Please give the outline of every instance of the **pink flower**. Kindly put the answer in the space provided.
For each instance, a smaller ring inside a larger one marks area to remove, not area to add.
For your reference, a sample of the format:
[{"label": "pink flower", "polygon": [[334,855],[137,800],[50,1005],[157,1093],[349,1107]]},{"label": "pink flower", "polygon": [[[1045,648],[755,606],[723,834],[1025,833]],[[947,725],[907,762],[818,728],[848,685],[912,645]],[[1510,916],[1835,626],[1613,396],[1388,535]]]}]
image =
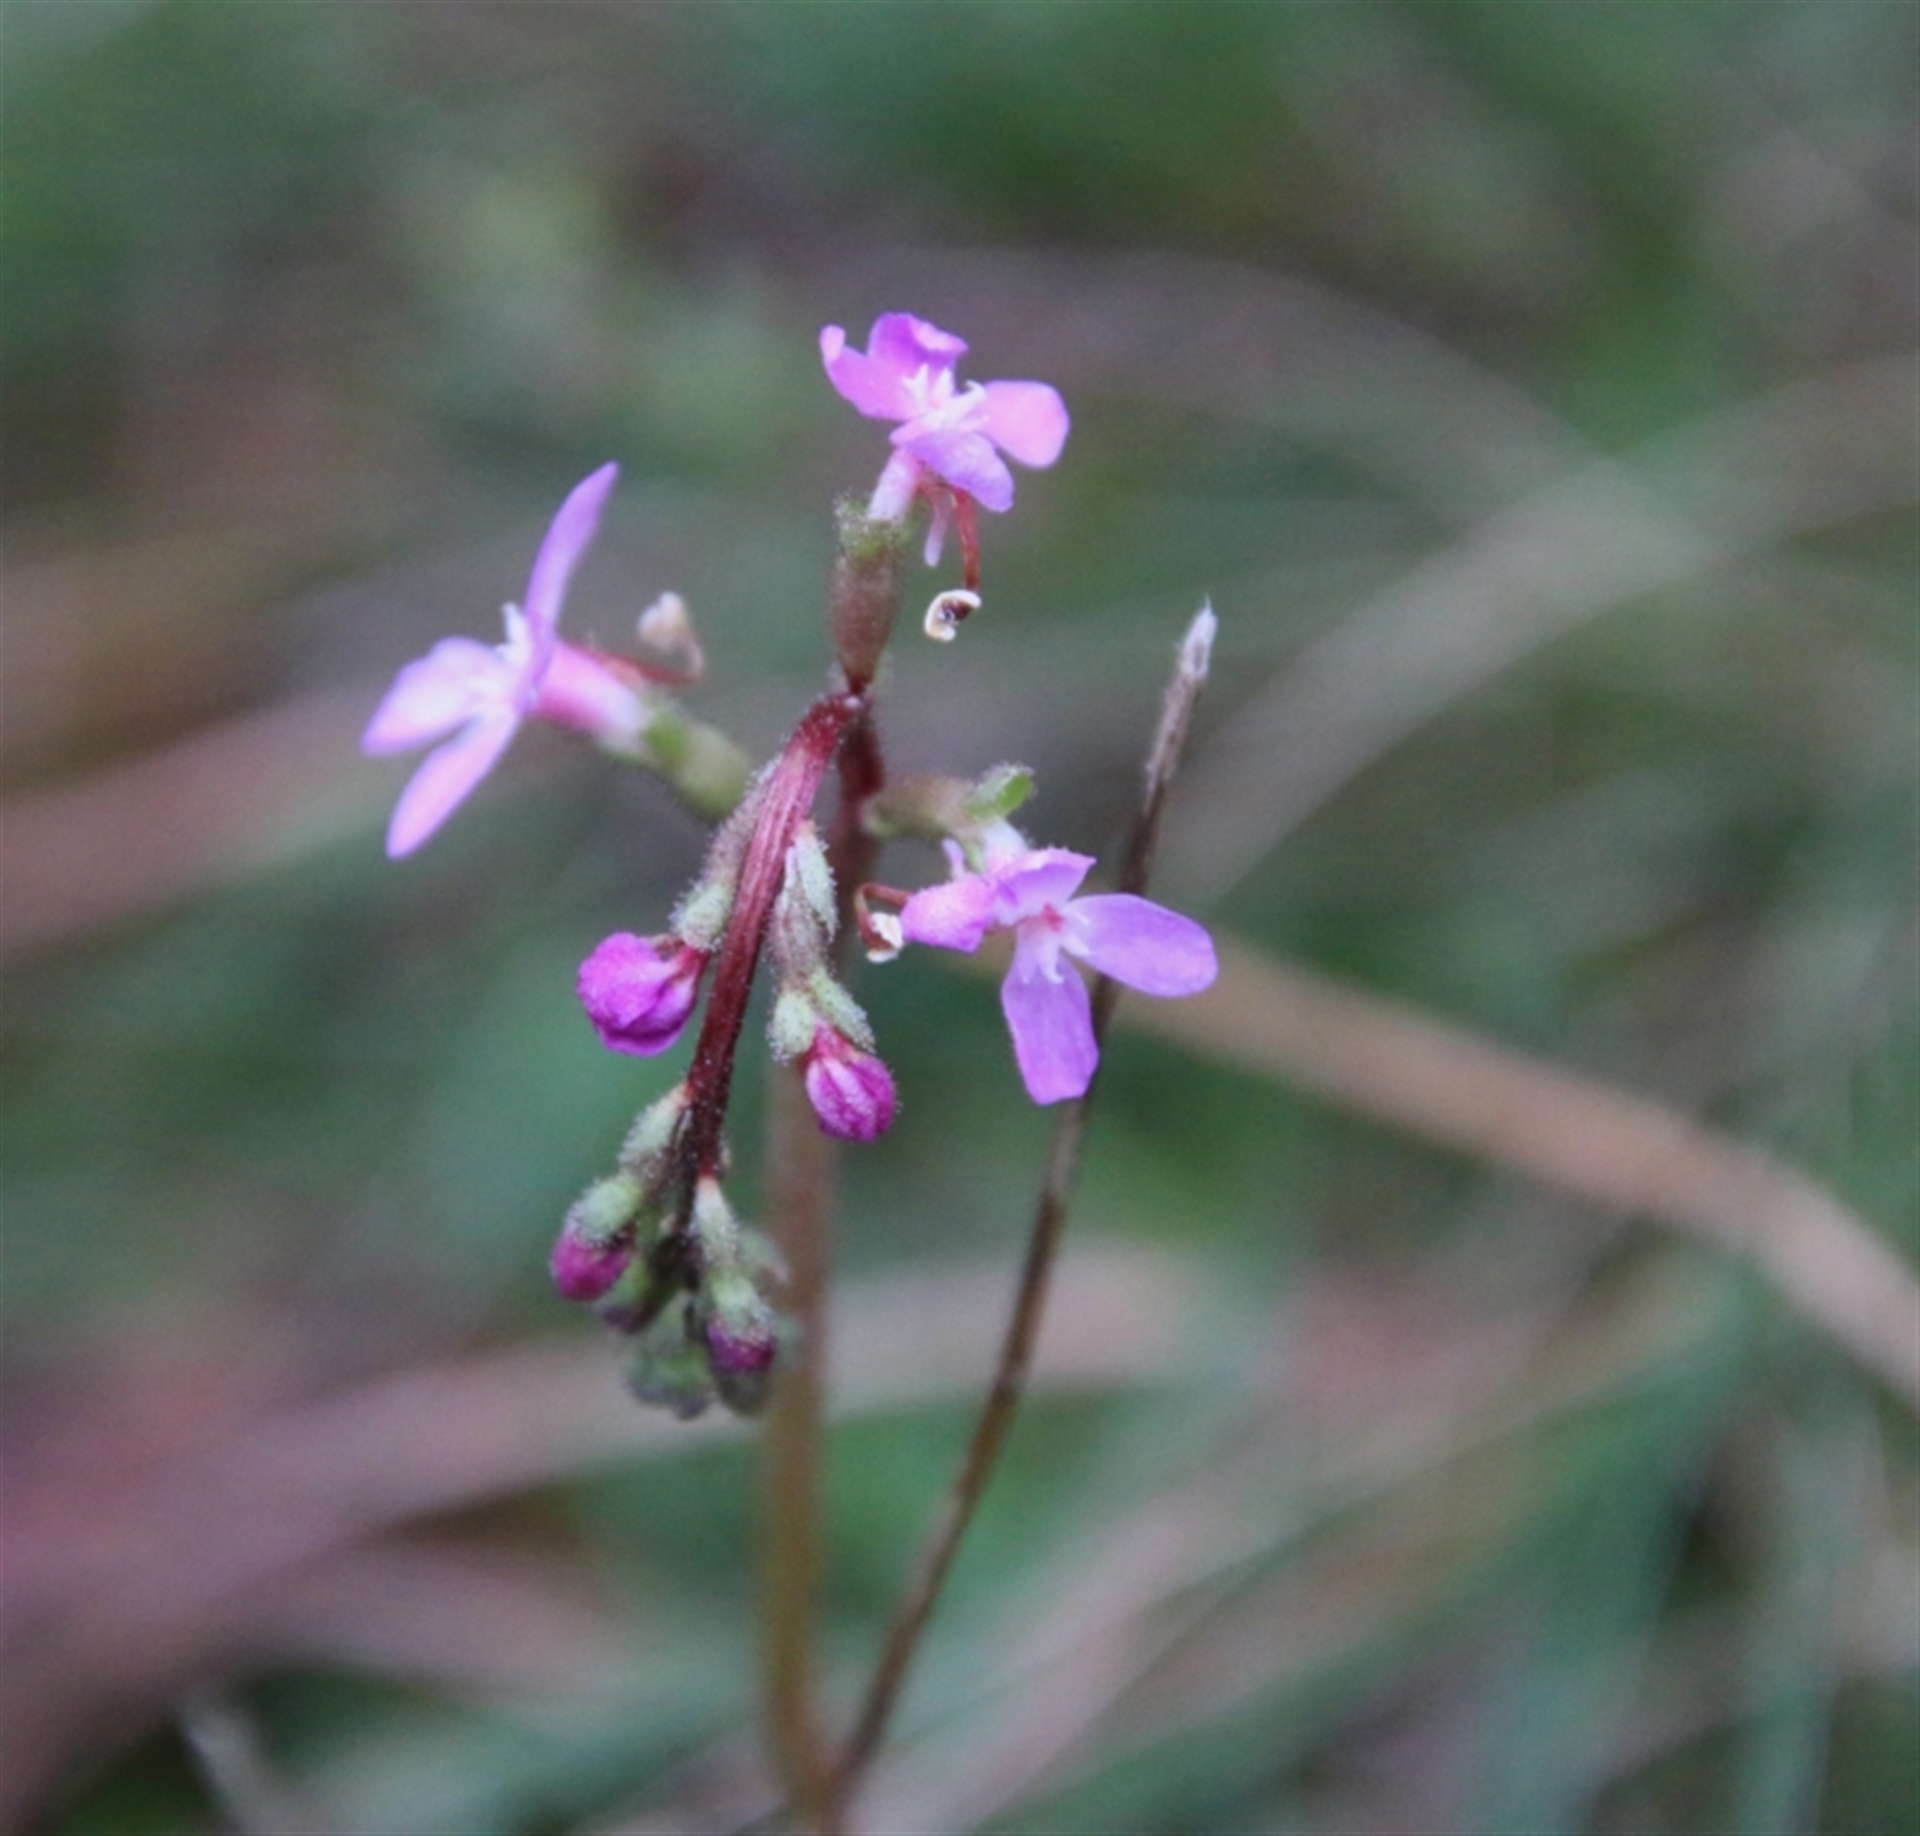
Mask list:
[{"label": "pink flower", "polygon": [[894,1082],[885,1064],[875,1054],[861,1049],[832,1027],[824,1024],[816,1030],[814,1044],[805,1059],[804,1086],[824,1134],[844,1140],[870,1143],[891,1125],[898,1104]]},{"label": "pink flower", "polygon": [[589,654],[559,642],[556,628],[571,573],[591,542],[619,468],[608,463],[576,487],[562,505],[535,555],[523,608],[505,607],[505,642],[494,648],[462,636],[445,639],[399,672],[363,735],[362,750],[370,754],[405,752],[440,741],[407,783],[392,817],[385,847],[390,858],[400,858],[421,847],[490,771],[526,718],[533,715],[596,733],[609,733],[632,721],[633,690]]},{"label": "pink flower", "polygon": [[899,422],[891,437],[895,451],[877,483],[867,514],[877,520],[899,521],[918,493],[934,502],[926,549],[929,565],[938,560],[950,505],[928,488],[933,478],[996,513],[1012,507],[1015,484],[1001,454],[1033,468],[1050,466],[1057,459],[1069,429],[1069,415],[1057,391],[1042,383],[1021,380],[956,385],[953,369],[968,348],[962,340],[908,313],[889,313],[875,320],[865,354],[848,348],[844,329],[830,324],[819,336],[823,360],[832,386],[866,416]]},{"label": "pink flower", "polygon": [[1191,995],[1211,985],[1218,971],[1214,948],[1204,927],[1149,900],[1128,893],[1072,897],[1093,864],[1093,858],[1061,849],[1006,851],[982,873],[966,873],[910,896],[899,916],[906,939],[972,953],[989,930],[1013,930],[1013,959],[1001,994],[1019,1068],[1033,1101],[1046,1104],[1085,1093],[1099,1058],[1086,984],[1061,961],[1063,955],[1083,959],[1095,970],[1148,995]]},{"label": "pink flower", "polygon": [[578,998],[607,1048],[635,1055],[656,1055],[674,1046],[694,1007],[708,956],[670,936],[645,940],[631,933],[616,933],[603,940],[581,965],[577,981]]}]

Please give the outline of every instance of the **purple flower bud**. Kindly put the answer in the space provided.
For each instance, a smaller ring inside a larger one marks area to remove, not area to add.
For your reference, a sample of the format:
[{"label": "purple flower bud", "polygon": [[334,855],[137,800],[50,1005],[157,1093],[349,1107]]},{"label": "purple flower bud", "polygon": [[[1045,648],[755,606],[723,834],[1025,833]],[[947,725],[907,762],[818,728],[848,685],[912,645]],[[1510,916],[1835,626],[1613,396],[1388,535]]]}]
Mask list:
[{"label": "purple flower bud", "polygon": [[696,1317],[716,1377],[753,1376],[770,1371],[778,1352],[778,1334],[773,1311],[748,1276],[735,1266],[710,1271],[706,1288],[696,1305]]},{"label": "purple flower bud", "polygon": [[892,1124],[897,1104],[896,1088],[888,1069],[877,1056],[856,1047],[834,1028],[820,1026],[804,1068],[804,1087],[824,1133],[842,1140],[872,1142]]},{"label": "purple flower bud", "polygon": [[550,1262],[551,1276],[561,1297],[576,1302],[595,1302],[612,1289],[626,1269],[634,1253],[632,1243],[620,1242],[598,1246],[564,1230],[555,1243]]},{"label": "purple flower bud", "polygon": [[607,1048],[636,1055],[655,1055],[675,1044],[695,1005],[707,956],[669,936],[645,940],[631,933],[616,933],[603,940],[582,964],[576,985],[580,1001]]},{"label": "purple flower bud", "polygon": [[705,1336],[712,1367],[716,1372],[732,1375],[756,1374],[768,1370],[774,1362],[777,1352],[777,1341],[772,1332],[737,1331],[717,1318],[706,1323]]}]

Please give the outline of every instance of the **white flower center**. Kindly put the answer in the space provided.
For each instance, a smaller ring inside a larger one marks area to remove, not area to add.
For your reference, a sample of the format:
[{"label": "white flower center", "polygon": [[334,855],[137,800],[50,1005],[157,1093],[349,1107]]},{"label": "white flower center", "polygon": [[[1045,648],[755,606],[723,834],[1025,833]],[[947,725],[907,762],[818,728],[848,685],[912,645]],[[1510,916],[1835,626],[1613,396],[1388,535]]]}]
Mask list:
[{"label": "white flower center", "polygon": [[933,428],[963,427],[977,419],[984,406],[984,385],[973,382],[957,390],[951,367],[923,364],[913,375],[905,379],[905,388],[916,409],[911,420]]}]

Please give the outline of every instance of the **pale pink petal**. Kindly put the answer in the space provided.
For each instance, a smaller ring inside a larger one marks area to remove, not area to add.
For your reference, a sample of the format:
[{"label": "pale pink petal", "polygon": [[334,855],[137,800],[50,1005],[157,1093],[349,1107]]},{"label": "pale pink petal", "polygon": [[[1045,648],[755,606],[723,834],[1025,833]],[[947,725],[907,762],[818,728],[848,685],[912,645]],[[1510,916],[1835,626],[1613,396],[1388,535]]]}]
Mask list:
[{"label": "pale pink petal", "polygon": [[955,488],[966,492],[985,509],[998,512],[1009,509],[1014,499],[1014,480],[985,433],[951,429],[931,429],[916,431],[904,427],[894,435],[897,442]]},{"label": "pale pink petal", "polygon": [[579,731],[612,746],[630,745],[647,720],[646,703],[633,682],[592,653],[558,640],[551,658],[524,711],[543,720]]},{"label": "pale pink petal", "polygon": [[1084,1094],[1097,1065],[1098,1051],[1093,1034],[1087,988],[1077,973],[1064,964],[1055,980],[1036,969],[1026,974],[1019,954],[1002,987],[1002,1004],[1012,1037],[1016,1060],[1031,1099],[1044,1105]]},{"label": "pale pink petal", "polygon": [[968,875],[924,889],[911,895],[899,915],[903,934],[909,941],[970,952],[977,949],[987,929],[994,922],[995,882],[986,876]]},{"label": "pale pink petal", "polygon": [[471,638],[455,637],[439,641],[428,654],[402,667],[376,710],[361,741],[363,751],[375,755],[412,750],[441,738],[489,708],[507,706],[511,695],[510,670],[497,651]]},{"label": "pale pink petal", "polygon": [[891,454],[877,481],[867,509],[867,516],[874,521],[897,522],[904,520],[925,475],[925,469],[912,453],[896,448]]},{"label": "pale pink petal", "polygon": [[1062,398],[1051,386],[1036,382],[998,381],[984,385],[985,405],[981,425],[997,446],[1015,460],[1032,467],[1050,467],[1058,457],[1069,430],[1069,417]]},{"label": "pale pink petal", "polygon": [[431,752],[418,768],[401,795],[389,827],[385,852],[393,859],[405,857],[425,842],[491,769],[521,724],[517,713],[506,707],[473,721],[466,730]]},{"label": "pale pink petal", "polygon": [[536,555],[529,578],[524,611],[532,639],[531,674],[536,681],[545,668],[571,574],[595,536],[605,502],[618,476],[618,465],[610,462],[597,470],[573,489],[552,521]]},{"label": "pale pink petal", "polygon": [[1094,864],[1093,857],[1058,848],[1030,850],[998,870],[993,877],[998,889],[994,922],[1005,926],[1053,907],[1058,909],[1068,902]]},{"label": "pale pink petal", "polygon": [[1088,961],[1096,970],[1147,994],[1166,997],[1190,995],[1210,986],[1217,975],[1217,961],[1210,935],[1200,924],[1144,898],[1127,894],[1107,894],[1075,900],[1071,906],[1064,948]]},{"label": "pale pink petal", "polygon": [[908,313],[900,312],[881,315],[870,330],[867,351],[871,358],[907,376],[923,369],[952,372],[969,348],[964,340]]},{"label": "pale pink petal", "polygon": [[898,366],[848,348],[842,327],[828,325],[821,333],[820,345],[824,366],[834,388],[863,414],[877,419],[904,420],[918,412],[918,403],[906,387],[906,379],[918,365]]}]

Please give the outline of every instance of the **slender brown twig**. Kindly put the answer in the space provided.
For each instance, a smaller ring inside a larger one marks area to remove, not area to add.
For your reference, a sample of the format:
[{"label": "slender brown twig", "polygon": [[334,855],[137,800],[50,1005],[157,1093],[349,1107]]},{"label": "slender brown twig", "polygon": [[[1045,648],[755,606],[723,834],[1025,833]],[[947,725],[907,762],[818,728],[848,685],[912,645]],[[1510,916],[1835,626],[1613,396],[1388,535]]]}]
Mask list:
[{"label": "slender brown twig", "polygon": [[[776,1073],[769,1104],[769,1221],[787,1266],[784,1303],[796,1344],[771,1401],[762,1463],[763,1663],[765,1706],[771,1746],[789,1798],[784,1817],[803,1829],[831,1836],[838,1825],[818,1704],[817,1626],[824,1557],[821,1498],[824,1461],[824,1416],[836,1146],[818,1127],[796,1068]],[[841,905],[837,954],[844,965],[850,939],[853,891],[870,873],[878,846],[861,826],[860,808],[884,783],[884,766],[870,711],[864,705],[841,739],[838,761],[840,807],[827,841]]]},{"label": "slender brown twig", "polygon": [[[991,1385],[948,1498],[921,1551],[908,1587],[890,1623],[856,1721],[834,1765],[829,1784],[830,1815],[838,1822],[883,1740],[910,1666],[970,1522],[989,1481],[1025,1387],[1076,1177],[1097,1077],[1084,1095],[1063,1106],[1053,1136],[1016,1297]],[[1203,606],[1185,634],[1146,765],[1142,802],[1131,830],[1118,890],[1137,894],[1144,890],[1169,790],[1178,767],[1192,710],[1207,675],[1216,621],[1210,606]],[[1091,1010],[1096,1042],[1102,1040],[1118,995],[1118,985],[1103,976],[1095,982]]]},{"label": "slender brown twig", "polygon": [[820,1132],[796,1067],[777,1069],[769,1093],[768,1216],[787,1266],[782,1308],[795,1327],[796,1345],[770,1401],[762,1458],[763,1669],[766,1716],[772,1750],[800,1828],[828,1830],[826,1745],[817,1705],[817,1619],[824,1550],[820,1508],[828,1281],[836,1145]]}]

